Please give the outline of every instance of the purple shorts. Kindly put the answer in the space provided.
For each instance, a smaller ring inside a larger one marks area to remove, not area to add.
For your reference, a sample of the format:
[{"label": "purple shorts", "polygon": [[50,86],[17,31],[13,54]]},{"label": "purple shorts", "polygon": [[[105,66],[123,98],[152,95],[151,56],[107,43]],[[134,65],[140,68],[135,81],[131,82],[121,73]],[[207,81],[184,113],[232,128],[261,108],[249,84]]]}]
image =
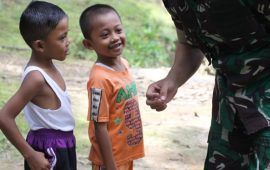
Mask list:
[{"label": "purple shorts", "polygon": [[[51,165],[51,170],[75,170],[77,169],[76,156],[76,142],[75,137],[73,133],[73,131],[66,132],[58,130],[48,129],[41,129],[34,131],[30,130],[27,136],[26,140],[30,146],[31,145],[36,151],[42,152],[46,155],[45,156],[49,161]],[[30,170],[30,169],[26,161],[25,162],[25,170]]]}]

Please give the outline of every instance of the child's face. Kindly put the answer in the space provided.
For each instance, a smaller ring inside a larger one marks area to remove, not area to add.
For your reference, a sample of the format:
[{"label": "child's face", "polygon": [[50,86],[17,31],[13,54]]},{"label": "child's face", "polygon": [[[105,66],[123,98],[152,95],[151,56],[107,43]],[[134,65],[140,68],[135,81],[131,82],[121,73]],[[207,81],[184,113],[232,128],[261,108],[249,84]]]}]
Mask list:
[{"label": "child's face", "polygon": [[99,57],[110,57],[112,58],[117,57],[121,55],[124,48],[126,39],[124,29],[119,17],[118,16],[115,12],[111,11],[111,12],[105,14],[99,15],[96,16],[92,22],[92,30],[90,36],[90,40],[87,41],[90,43],[90,49],[94,49],[98,56]]},{"label": "child's face", "polygon": [[46,39],[45,41],[44,39],[44,54],[50,59],[54,59],[59,60],[61,61],[65,59],[68,53],[69,47],[70,42],[67,35],[68,35],[68,19],[69,18],[65,17],[57,24],[56,28],[49,33]]}]

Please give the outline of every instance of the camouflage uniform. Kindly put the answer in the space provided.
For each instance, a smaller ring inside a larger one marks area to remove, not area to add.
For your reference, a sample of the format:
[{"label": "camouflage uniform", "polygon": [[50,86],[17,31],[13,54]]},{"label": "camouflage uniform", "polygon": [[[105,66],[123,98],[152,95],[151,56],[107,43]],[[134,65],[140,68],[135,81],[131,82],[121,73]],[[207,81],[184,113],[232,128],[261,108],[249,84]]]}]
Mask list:
[{"label": "camouflage uniform", "polygon": [[166,8],[171,15],[176,27],[185,32],[187,41],[186,43],[192,46],[200,48],[204,53],[209,62],[216,70],[216,74],[212,105],[212,121],[208,140],[209,144],[207,157],[205,163],[205,169],[231,170],[252,169],[270,169],[270,62],[270,0],[163,0]]}]

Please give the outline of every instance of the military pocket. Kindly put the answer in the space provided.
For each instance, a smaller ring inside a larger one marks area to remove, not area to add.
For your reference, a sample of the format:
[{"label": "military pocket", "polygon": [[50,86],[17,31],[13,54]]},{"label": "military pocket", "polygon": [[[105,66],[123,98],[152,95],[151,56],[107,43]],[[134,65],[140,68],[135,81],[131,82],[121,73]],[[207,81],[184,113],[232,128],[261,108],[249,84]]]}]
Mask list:
[{"label": "military pocket", "polygon": [[232,132],[229,132],[228,137],[229,143],[231,148],[237,152],[241,154],[247,154],[251,152],[253,144],[253,136],[251,135],[244,134],[242,130],[238,129],[233,129]]}]

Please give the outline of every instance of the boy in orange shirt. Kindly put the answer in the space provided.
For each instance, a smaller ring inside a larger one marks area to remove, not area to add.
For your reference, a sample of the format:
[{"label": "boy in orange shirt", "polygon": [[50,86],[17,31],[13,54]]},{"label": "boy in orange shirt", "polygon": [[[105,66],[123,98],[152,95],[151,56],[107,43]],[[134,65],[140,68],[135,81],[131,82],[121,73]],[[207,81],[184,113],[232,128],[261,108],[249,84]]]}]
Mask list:
[{"label": "boy in orange shirt", "polygon": [[103,4],[96,4],[85,9],[82,13],[80,19],[80,26],[84,37],[83,44],[85,48],[96,51],[97,59],[91,70],[87,86],[89,101],[88,115],[89,125],[89,137],[92,145],[89,158],[92,162],[92,169],[95,170],[105,169],[110,170],[133,170],[133,160],[144,157],[144,149],[142,125],[138,102],[136,85],[128,66],[128,62],[121,56],[126,43],[126,39],[124,29],[119,15],[113,7]]}]

